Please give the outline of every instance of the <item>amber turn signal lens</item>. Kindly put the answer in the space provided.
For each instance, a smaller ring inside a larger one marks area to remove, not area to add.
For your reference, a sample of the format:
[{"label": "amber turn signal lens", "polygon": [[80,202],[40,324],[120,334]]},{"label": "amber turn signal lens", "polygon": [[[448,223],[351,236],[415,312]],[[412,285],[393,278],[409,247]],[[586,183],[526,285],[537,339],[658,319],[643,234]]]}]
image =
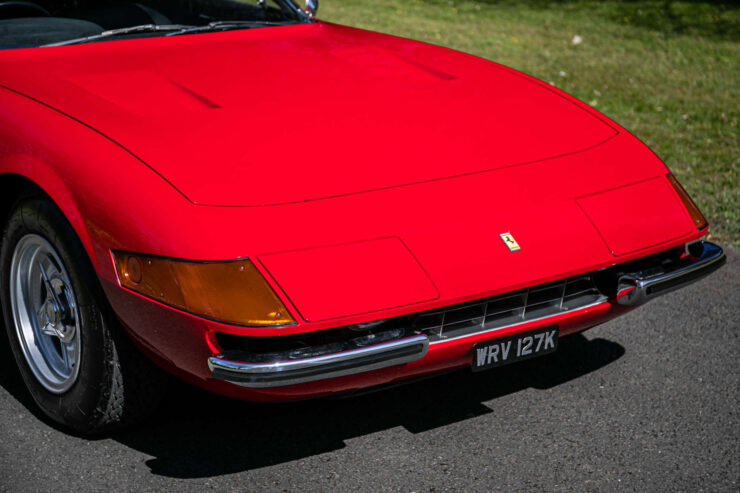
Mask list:
[{"label": "amber turn signal lens", "polygon": [[194,262],[120,252],[113,252],[115,264],[121,285],[143,295],[188,312],[221,322],[247,326],[271,326],[293,324],[294,320],[272,289],[249,259],[220,262]]},{"label": "amber turn signal lens", "polygon": [[691,218],[698,230],[704,229],[709,224],[697,206],[685,190],[674,176],[670,172],[667,176],[669,181],[679,196],[689,213]]}]

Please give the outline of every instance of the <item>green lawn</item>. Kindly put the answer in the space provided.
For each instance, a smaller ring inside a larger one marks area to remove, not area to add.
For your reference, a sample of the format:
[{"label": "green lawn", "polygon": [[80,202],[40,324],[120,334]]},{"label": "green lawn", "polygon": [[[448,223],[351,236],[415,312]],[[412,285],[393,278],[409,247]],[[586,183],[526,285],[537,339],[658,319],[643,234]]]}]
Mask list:
[{"label": "green lawn", "polygon": [[549,82],[589,103],[635,133],[661,156],[693,197],[710,221],[712,238],[740,246],[740,192],[738,188],[740,97],[740,4],[710,2],[626,1],[363,0],[323,0],[319,14],[320,19],[422,40],[475,54],[513,67]]}]

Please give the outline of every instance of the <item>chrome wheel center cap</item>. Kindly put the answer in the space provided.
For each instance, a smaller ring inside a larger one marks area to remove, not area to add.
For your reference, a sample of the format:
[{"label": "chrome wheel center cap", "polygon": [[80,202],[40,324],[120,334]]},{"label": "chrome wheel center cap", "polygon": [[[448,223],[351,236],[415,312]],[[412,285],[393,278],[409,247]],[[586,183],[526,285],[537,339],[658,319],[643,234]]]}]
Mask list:
[{"label": "chrome wheel center cap", "polygon": [[66,344],[72,341],[75,335],[75,326],[66,324],[65,322],[66,314],[64,308],[59,306],[54,299],[48,298],[44,304],[43,312],[45,320],[45,325],[49,332],[54,334],[62,343]]}]

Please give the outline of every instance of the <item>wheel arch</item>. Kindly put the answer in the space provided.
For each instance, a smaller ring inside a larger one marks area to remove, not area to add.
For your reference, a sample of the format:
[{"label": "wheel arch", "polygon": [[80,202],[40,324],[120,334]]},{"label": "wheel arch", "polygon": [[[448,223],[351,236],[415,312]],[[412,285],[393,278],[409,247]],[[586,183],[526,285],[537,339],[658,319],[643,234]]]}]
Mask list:
[{"label": "wheel arch", "polygon": [[66,186],[60,178],[53,175],[49,169],[39,170],[38,161],[35,166],[25,168],[29,170],[35,170],[34,177],[14,171],[5,171],[11,169],[21,161],[26,165],[37,160],[29,156],[25,159],[16,155],[11,160],[3,159],[0,163],[0,214],[0,225],[4,228],[17,201],[25,196],[38,195],[45,197],[59,209],[80,240],[93,266],[97,271],[97,261],[90,236],[84,223],[83,217]]}]

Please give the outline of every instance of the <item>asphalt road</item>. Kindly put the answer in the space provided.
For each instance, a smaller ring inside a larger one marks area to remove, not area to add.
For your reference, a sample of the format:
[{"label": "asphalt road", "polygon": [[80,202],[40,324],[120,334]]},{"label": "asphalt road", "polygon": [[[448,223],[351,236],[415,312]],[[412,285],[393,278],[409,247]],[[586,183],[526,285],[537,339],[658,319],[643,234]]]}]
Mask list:
[{"label": "asphalt road", "polygon": [[277,491],[488,491],[492,490],[601,491],[740,491],[740,373],[738,333],[740,326],[740,251],[729,251],[729,264],[711,277],[681,291],[664,296],[622,318],[562,341],[557,354],[476,375],[463,371],[377,393],[340,400],[323,400],[277,405],[258,405],[221,399],[180,384],[171,387],[167,401],[151,421],[137,429],[94,440],[67,435],[36,414],[5,349],[0,352],[0,491],[33,491],[264,490]]}]

